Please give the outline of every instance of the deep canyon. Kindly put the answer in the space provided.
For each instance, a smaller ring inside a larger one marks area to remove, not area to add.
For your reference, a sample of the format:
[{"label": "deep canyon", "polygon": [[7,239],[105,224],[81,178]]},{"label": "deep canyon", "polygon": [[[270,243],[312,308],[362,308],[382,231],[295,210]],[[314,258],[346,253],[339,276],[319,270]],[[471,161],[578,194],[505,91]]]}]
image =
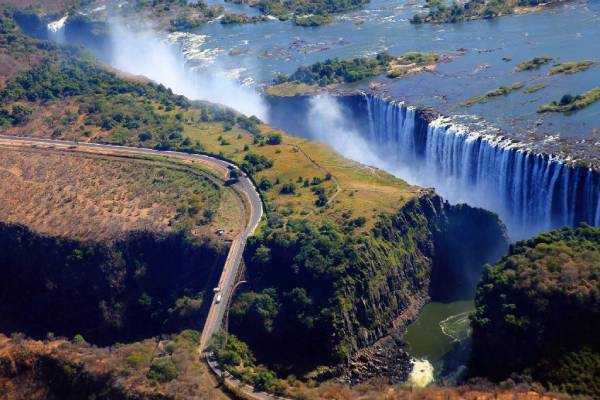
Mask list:
[{"label": "deep canyon", "polygon": [[[250,241],[244,255],[249,281],[232,304],[231,331],[250,345],[257,358],[282,375],[307,373],[324,364],[330,366],[345,364],[344,368],[321,370],[318,380],[338,375],[348,383],[356,383],[383,375],[395,383],[409,379],[411,362],[402,333],[427,302],[471,301],[485,263],[495,263],[506,251],[510,241],[526,239],[540,232],[584,223],[600,227],[600,174],[596,147],[590,146],[583,155],[565,152],[551,139],[513,134],[511,126],[502,131],[484,120],[470,125],[441,107],[424,105],[363,86],[306,96],[278,97],[260,95],[253,83],[233,76],[220,63],[205,65],[197,61],[206,55],[202,35],[179,32],[166,37],[145,28],[141,32],[116,22],[97,22],[81,16],[66,19],[63,25],[47,25],[49,21],[26,12],[16,17],[25,31],[34,36],[70,44],[82,44],[111,66],[133,76],[142,75],[190,99],[221,103],[245,114],[254,115],[292,135],[321,142],[376,176],[388,173],[422,189],[406,203],[398,201],[393,213],[373,212],[373,222],[356,218],[356,225],[330,226],[341,220],[323,218],[324,224],[309,221],[310,212],[286,219],[287,206],[269,204],[264,226]],[[192,261],[203,261],[213,274],[213,266],[223,254],[211,248],[197,248]],[[3,325],[26,331],[31,322],[14,317]],[[116,332],[109,341],[143,338],[137,331],[133,334]],[[163,328],[148,321],[141,321],[154,335]],[[40,337],[51,323],[31,329],[31,334]],[[181,263],[184,274],[191,273],[190,260]],[[152,247],[162,246],[159,239],[146,237]],[[296,182],[309,187],[307,177],[300,176]],[[333,199],[338,193],[321,191],[321,195]],[[197,284],[206,290],[213,277]],[[162,270],[157,266],[156,281],[163,281]],[[33,240],[49,242],[55,239],[32,236]],[[18,273],[11,285],[21,286]],[[74,328],[63,330],[68,336],[78,331]],[[131,245],[126,242],[119,244],[127,251]],[[65,302],[71,302],[72,294],[66,293]],[[174,249],[181,255],[192,250]],[[463,365],[454,365],[450,375]],[[36,289],[44,283],[35,281]]]}]

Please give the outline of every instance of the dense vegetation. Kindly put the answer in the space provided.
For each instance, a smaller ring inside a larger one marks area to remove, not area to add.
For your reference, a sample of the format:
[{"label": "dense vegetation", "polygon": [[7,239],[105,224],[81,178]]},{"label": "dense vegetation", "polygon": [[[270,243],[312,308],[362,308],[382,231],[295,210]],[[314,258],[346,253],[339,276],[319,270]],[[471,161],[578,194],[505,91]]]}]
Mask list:
[{"label": "dense vegetation", "polygon": [[600,100],[600,86],[580,95],[573,95],[567,94],[562,97],[560,101],[556,101],[540,106],[537,111],[538,113],[551,112],[563,112],[567,113],[576,111],[584,108]]},{"label": "dense vegetation", "polygon": [[[282,20],[286,20],[293,16],[295,23],[306,26],[311,26],[329,22],[332,14],[338,13],[357,8],[367,3],[370,0],[332,0],[328,1],[318,0],[291,0],[283,2],[275,0],[261,0],[257,2],[249,2],[250,5],[258,7],[264,14],[272,15]],[[309,15],[315,16],[308,20],[305,18]],[[311,21],[310,25],[306,21]]]},{"label": "dense vegetation", "polygon": [[[503,249],[502,231],[494,221],[496,216],[467,208],[448,209],[434,198],[426,197],[413,201],[393,215],[382,215],[367,235],[357,235],[325,221],[319,224],[289,218],[285,225],[276,213],[268,214],[268,222],[259,235],[250,239],[245,255],[249,276],[249,284],[233,303],[230,313],[232,331],[250,345],[259,358],[282,374],[307,371],[321,364],[331,364],[345,360],[360,347],[370,344],[382,334],[393,319],[429,290],[438,298],[456,298],[457,294],[438,284],[428,287],[431,275],[448,286],[460,289],[461,283],[475,282],[484,260],[494,260]],[[489,227],[475,236],[470,234],[474,224]],[[473,245],[463,247],[453,239],[460,230],[462,244],[469,242]],[[388,305],[383,308],[375,298]],[[365,221],[355,221],[358,226]]]},{"label": "dense vegetation", "polygon": [[512,14],[516,12],[517,7],[534,7],[542,4],[557,3],[563,0],[553,0],[549,1],[541,0],[519,0],[515,2],[507,0],[468,0],[464,2],[453,2],[449,6],[441,0],[426,0],[427,5],[429,12],[425,14],[415,14],[410,22],[417,24],[424,23],[454,23],[467,20],[480,19],[489,19],[504,15]]},{"label": "dense vegetation", "polygon": [[564,229],[542,234],[530,240],[519,242],[511,247],[508,255],[496,264],[486,268],[477,290],[475,314],[472,318],[473,338],[472,368],[475,374],[481,374],[498,380],[507,378],[511,373],[529,374],[535,379],[556,389],[576,394],[585,394],[596,397],[600,396],[600,273],[600,229],[584,225],[576,229]]},{"label": "dense vegetation", "polygon": [[573,74],[584,71],[590,68],[595,65],[596,65],[596,61],[586,60],[581,61],[561,63],[553,67],[549,72],[550,75],[561,74]]},{"label": "dense vegetation", "polygon": [[551,57],[543,56],[541,57],[535,57],[520,63],[515,67],[515,71],[519,72],[526,71],[535,70],[540,68],[544,65],[549,63],[554,59]]},{"label": "dense vegetation", "polygon": [[[192,102],[159,84],[125,79],[101,66],[94,58],[78,48],[59,46],[27,37],[19,31],[9,13],[0,17],[0,44],[14,54],[39,52],[39,62],[23,72],[10,76],[0,91],[0,126],[11,126],[25,125],[32,120],[45,125],[44,132],[50,132],[53,138],[76,138],[86,137],[93,141],[145,146],[165,150],[174,149],[190,152],[204,151],[200,144],[184,137],[185,126],[194,123],[220,122],[228,130],[235,126],[254,134],[259,133],[256,127],[260,121],[254,117],[245,117],[225,108],[200,102]],[[58,103],[66,114],[66,105],[72,105],[73,112],[59,118],[48,117],[46,109]]]},{"label": "dense vegetation", "polygon": [[386,52],[381,52],[374,58],[365,57],[348,60],[330,59],[304,67],[299,67],[295,72],[288,76],[278,75],[274,81],[275,85],[289,82],[325,86],[330,84],[343,83],[351,83],[386,73],[388,77],[394,78],[418,72],[414,67],[436,64],[440,58],[438,54],[432,53],[409,52],[401,56],[395,57]]},{"label": "dense vegetation", "polygon": [[265,16],[250,16],[246,14],[225,13],[221,19],[220,18],[220,23],[226,25],[236,24],[253,23],[268,21],[268,18]]},{"label": "dense vegetation", "polygon": [[92,342],[104,344],[145,338],[167,331],[175,331],[183,327],[199,327],[207,310],[204,296],[211,296],[210,288],[218,278],[218,268],[223,261],[223,254],[211,246],[190,240],[182,233],[160,235],[141,232],[132,234],[113,243],[100,244],[38,235],[23,226],[2,224],[0,226],[0,272],[4,278],[0,282],[0,293],[12,300],[0,303],[0,332],[24,332],[32,336],[43,337],[48,331],[71,337],[79,333]]},{"label": "dense vegetation", "polygon": [[217,359],[221,367],[243,382],[250,385],[259,390],[277,394],[283,394],[283,383],[273,372],[263,365],[258,364],[252,352],[246,343],[239,340],[236,336],[220,331],[214,335],[209,345],[209,349]]},{"label": "dense vegetation", "polygon": [[467,107],[479,103],[487,102],[489,100],[495,97],[501,96],[505,96],[511,93],[516,90],[522,89],[524,86],[522,83],[518,82],[510,86],[501,86],[495,89],[491,90],[487,92],[483,95],[475,96],[471,97],[460,105]]}]

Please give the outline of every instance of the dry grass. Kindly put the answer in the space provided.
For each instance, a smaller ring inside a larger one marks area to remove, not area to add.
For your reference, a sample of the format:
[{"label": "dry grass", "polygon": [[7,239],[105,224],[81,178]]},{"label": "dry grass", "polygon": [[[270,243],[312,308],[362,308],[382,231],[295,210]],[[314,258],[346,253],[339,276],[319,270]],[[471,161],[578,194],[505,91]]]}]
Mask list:
[{"label": "dry grass", "polygon": [[335,383],[326,384],[313,388],[307,387],[298,382],[290,389],[294,397],[306,400],[562,400],[571,398],[565,394],[545,393],[537,388],[535,392],[528,384],[522,387],[516,386],[509,388],[500,388],[496,385],[491,384],[481,385],[468,385],[449,387],[430,387],[422,389],[399,386],[393,386],[377,382],[350,387]]},{"label": "dry grass", "polygon": [[265,93],[270,96],[287,97],[292,97],[298,95],[304,95],[314,93],[319,91],[324,90],[317,85],[309,85],[304,83],[288,82],[284,83],[270,86],[265,89]]},{"label": "dry grass", "polygon": [[41,12],[44,14],[63,14],[70,8],[82,2],[75,0],[2,0],[0,3],[4,5],[18,9],[32,8]]},{"label": "dry grass", "polygon": [[[0,220],[12,223],[21,223],[41,233],[84,239],[110,239],[124,232],[143,229],[164,232],[180,227],[187,228],[196,236],[210,234],[218,226],[228,227],[230,235],[235,235],[244,223],[245,215],[239,197],[229,189],[221,188],[214,180],[202,175],[157,162],[118,158],[97,155],[36,149],[18,149],[3,147],[0,153],[0,198],[3,205],[0,209]],[[211,224],[200,225],[204,210],[212,210],[216,216]],[[191,205],[197,207],[197,212],[188,210]]]},{"label": "dry grass", "polygon": [[[44,375],[43,369],[32,368],[42,357],[47,365],[56,364],[58,372],[62,369],[65,373],[63,384],[75,376],[69,376],[69,371],[76,372],[76,379],[82,383],[92,379],[102,383],[104,377],[110,377],[114,388],[123,394],[123,398],[205,399],[226,400],[226,396],[220,391],[204,365],[199,362],[196,349],[196,343],[184,335],[175,335],[165,340],[151,339],[125,345],[116,345],[110,348],[99,348],[84,344],[74,344],[64,340],[40,341],[26,340],[16,336],[12,339],[0,334],[0,365],[7,368],[0,368],[0,399],[5,400],[21,399],[38,400],[53,398],[52,391],[45,383],[50,377]],[[153,382],[146,376],[152,362],[168,357],[172,359],[178,374],[177,379],[164,383]]]},{"label": "dry grass", "polygon": [[[413,187],[383,171],[345,159],[323,144],[287,135],[282,132],[284,142],[279,145],[261,145],[254,143],[254,136],[236,125],[229,131],[224,131],[222,122],[199,122],[201,113],[197,110],[184,111],[177,108],[169,112],[159,110],[157,104],[153,104],[156,113],[174,118],[175,113],[184,112],[183,121],[196,121],[184,124],[184,135],[200,143],[207,152],[221,154],[240,163],[249,152],[263,155],[274,162],[274,167],[257,173],[257,180],[264,178],[280,183],[265,193],[270,203],[286,216],[297,218],[321,219],[326,215],[341,223],[345,222],[350,214],[352,218],[363,217],[368,220],[364,228],[369,228],[377,215],[382,212],[393,212],[418,193],[420,189]],[[4,134],[26,136],[51,137],[55,128],[60,127],[60,139],[87,141],[111,141],[114,129],[105,130],[93,125],[83,125],[88,115],[80,112],[81,99],[74,98],[30,105],[37,109],[32,118],[26,125],[5,128]],[[304,187],[302,181],[316,177],[324,179],[328,172],[333,178],[320,184],[330,201],[325,208],[316,206],[317,195],[311,190],[314,186]],[[298,187],[294,195],[280,195],[281,185],[291,181]],[[277,131],[267,125],[261,125],[260,129],[264,136]],[[82,135],[85,129],[87,136]]]}]

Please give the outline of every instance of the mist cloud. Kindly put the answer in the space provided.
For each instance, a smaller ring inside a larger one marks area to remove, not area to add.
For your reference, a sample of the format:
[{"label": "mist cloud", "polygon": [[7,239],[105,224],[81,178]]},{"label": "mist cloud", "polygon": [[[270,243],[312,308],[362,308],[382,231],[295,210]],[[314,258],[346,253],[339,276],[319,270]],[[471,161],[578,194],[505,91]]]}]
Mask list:
[{"label": "mist cloud", "polygon": [[369,144],[358,132],[350,120],[345,114],[341,106],[333,96],[326,94],[320,94],[309,98],[310,106],[308,116],[308,123],[311,135],[313,139],[326,143],[339,153],[350,159],[374,166],[381,166],[382,161],[371,149]]},{"label": "mist cloud", "polygon": [[254,115],[262,119],[266,118],[268,114],[268,108],[261,96],[253,88],[241,86],[236,80],[228,77],[226,71],[214,64],[197,71],[186,68],[185,60],[177,46],[167,42],[150,29],[133,32],[115,21],[111,22],[112,52],[110,59],[110,64],[119,69],[135,75],[142,75],[172,89],[174,93],[180,94],[194,100],[204,100],[225,105],[245,114]]}]

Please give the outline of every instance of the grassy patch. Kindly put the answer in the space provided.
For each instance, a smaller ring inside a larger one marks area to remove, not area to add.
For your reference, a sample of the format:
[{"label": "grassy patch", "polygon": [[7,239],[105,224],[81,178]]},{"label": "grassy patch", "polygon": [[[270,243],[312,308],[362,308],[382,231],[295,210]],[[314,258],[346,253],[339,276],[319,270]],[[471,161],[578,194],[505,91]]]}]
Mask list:
[{"label": "grassy patch", "polygon": [[491,90],[487,92],[483,95],[471,97],[460,105],[466,107],[479,103],[486,102],[491,99],[495,97],[501,96],[505,96],[511,93],[524,87],[522,83],[518,82],[510,86],[501,86],[495,89]]},{"label": "grassy patch", "polygon": [[286,82],[268,87],[264,90],[266,94],[272,96],[286,97],[290,97],[298,95],[304,95],[308,94],[313,93],[319,90],[319,85],[311,85],[303,83],[291,82]]},{"label": "grassy patch", "polygon": [[535,57],[520,63],[515,67],[515,71],[520,72],[525,71],[536,70],[549,63],[553,60],[553,57],[543,56],[541,57]]},{"label": "grassy patch", "polygon": [[584,71],[590,68],[596,64],[596,61],[587,60],[582,61],[561,63],[556,65],[549,71],[549,75],[564,74],[573,74]]},{"label": "grassy patch", "polygon": [[600,86],[599,86],[591,90],[580,95],[574,95],[567,94],[562,97],[560,101],[554,101],[551,103],[539,107],[537,111],[538,113],[551,112],[573,112],[587,107],[600,99]]},{"label": "grassy patch", "polygon": [[[221,124],[212,123],[185,126],[184,135],[194,141],[198,141],[208,152],[220,154],[243,165],[249,154],[260,155],[271,161],[273,166],[254,173],[254,178],[261,188],[271,210],[281,214],[283,219],[301,218],[315,221],[332,220],[341,225],[346,224],[348,212],[354,218],[362,217],[366,219],[363,229],[371,227],[379,212],[391,212],[413,197],[419,190],[383,171],[347,160],[323,144],[287,135],[281,131],[281,143],[276,145],[266,145],[268,136],[278,131],[266,125],[259,125],[260,138],[239,129],[223,132]],[[282,188],[291,183],[295,185],[294,193],[282,192]],[[224,137],[230,144],[225,146],[221,144]],[[328,199],[323,205],[323,195]]]},{"label": "grassy patch", "polygon": [[533,93],[542,90],[548,86],[549,85],[540,84],[542,85],[532,85],[525,88],[524,91],[526,93]]}]

